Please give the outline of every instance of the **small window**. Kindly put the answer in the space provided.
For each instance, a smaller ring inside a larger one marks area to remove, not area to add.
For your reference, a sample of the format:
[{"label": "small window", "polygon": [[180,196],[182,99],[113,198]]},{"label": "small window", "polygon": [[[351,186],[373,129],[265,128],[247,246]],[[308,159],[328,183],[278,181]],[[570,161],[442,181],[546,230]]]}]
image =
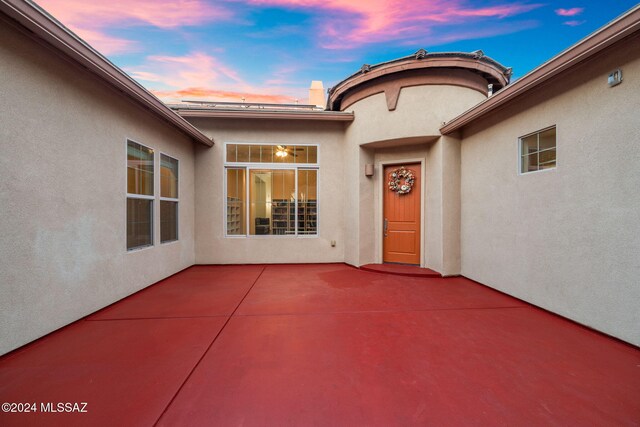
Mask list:
[{"label": "small window", "polygon": [[153,212],[154,190],[154,151],[149,148],[128,140],[127,145],[127,250],[139,248],[153,245]]},{"label": "small window", "polygon": [[227,215],[227,235],[246,235],[246,222],[245,218],[246,208],[246,183],[245,179],[246,171],[244,168],[227,168],[227,207],[226,211]]},{"label": "small window", "polygon": [[164,243],[178,240],[178,226],[179,184],[179,175],[178,160],[161,153],[160,169],[161,179],[160,204],[160,231],[161,243]]},{"label": "small window", "polygon": [[298,225],[298,233],[302,235],[313,235],[317,234],[317,170],[313,169],[298,169],[298,213],[297,217]]},{"label": "small window", "polygon": [[556,168],[556,128],[554,126],[520,138],[520,173],[525,173],[547,169]]},{"label": "small window", "polygon": [[227,144],[226,149],[226,161],[229,163],[267,163],[290,164],[317,164],[317,147],[305,145],[259,145],[237,144]]}]

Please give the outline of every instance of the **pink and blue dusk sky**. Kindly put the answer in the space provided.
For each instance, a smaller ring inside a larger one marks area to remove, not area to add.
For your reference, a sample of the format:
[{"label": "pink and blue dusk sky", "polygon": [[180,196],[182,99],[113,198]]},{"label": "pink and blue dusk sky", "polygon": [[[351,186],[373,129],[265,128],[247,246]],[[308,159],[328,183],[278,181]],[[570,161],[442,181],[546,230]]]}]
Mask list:
[{"label": "pink and blue dusk sky", "polygon": [[514,79],[521,76],[634,6],[637,2],[625,0],[524,1],[425,0],[47,0],[38,0],[38,4],[131,76],[166,102],[190,99],[240,102],[243,97],[249,102],[306,102],[311,80],[322,80],[326,89],[357,71],[363,63],[374,64],[409,55],[424,47],[428,52],[484,50],[485,54],[514,70]]}]

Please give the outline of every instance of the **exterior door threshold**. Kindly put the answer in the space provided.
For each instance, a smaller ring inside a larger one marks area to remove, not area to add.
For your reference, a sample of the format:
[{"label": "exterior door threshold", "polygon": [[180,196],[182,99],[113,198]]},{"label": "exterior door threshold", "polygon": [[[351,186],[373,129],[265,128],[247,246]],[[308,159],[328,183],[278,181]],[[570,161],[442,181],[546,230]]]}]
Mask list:
[{"label": "exterior door threshold", "polygon": [[392,264],[387,263],[383,264],[368,264],[360,266],[360,269],[365,271],[389,274],[414,277],[437,278],[442,278],[441,274],[433,270],[416,266],[404,264]]}]

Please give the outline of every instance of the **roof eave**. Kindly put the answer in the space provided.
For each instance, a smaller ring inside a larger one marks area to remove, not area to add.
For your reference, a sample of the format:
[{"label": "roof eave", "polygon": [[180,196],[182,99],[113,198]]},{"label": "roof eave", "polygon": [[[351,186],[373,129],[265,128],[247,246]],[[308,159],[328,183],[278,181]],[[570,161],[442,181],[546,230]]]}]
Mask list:
[{"label": "roof eave", "polygon": [[210,147],[214,142],[184,119],[170,109],[160,100],[81,39],[75,35],[34,3],[26,0],[0,0],[0,11],[26,29],[34,39],[38,39],[43,41],[105,81],[111,86],[122,92],[158,116],[177,128],[195,141]]},{"label": "roof eave", "polygon": [[282,111],[249,111],[227,110],[219,109],[215,110],[211,109],[177,109],[176,111],[180,116],[185,117],[220,118],[255,119],[295,120],[328,121],[349,122],[354,120],[354,114],[343,112],[328,112]]},{"label": "roof eave", "polygon": [[530,91],[558,75],[595,55],[615,43],[640,30],[640,5],[633,8],[618,18],[557,55],[490,97],[450,121],[440,128],[442,134],[449,134],[482,117],[520,96]]}]

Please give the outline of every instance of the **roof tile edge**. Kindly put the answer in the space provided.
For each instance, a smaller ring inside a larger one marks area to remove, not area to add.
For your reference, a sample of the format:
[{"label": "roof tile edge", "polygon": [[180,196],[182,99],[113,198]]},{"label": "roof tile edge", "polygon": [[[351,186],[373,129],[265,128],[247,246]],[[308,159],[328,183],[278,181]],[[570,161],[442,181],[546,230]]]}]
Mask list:
[{"label": "roof tile edge", "polygon": [[267,109],[216,108],[183,108],[177,104],[169,106],[182,117],[228,118],[247,119],[269,119],[292,120],[331,121],[354,121],[354,114],[350,112],[320,111],[301,111],[289,110]]},{"label": "roof tile edge", "polygon": [[468,52],[438,52],[428,53],[422,48],[414,54],[373,65],[366,64],[358,71],[336,84],[328,90],[329,94],[327,101],[327,110],[339,110],[341,106],[341,100],[347,93],[355,90],[363,84],[383,76],[403,73],[403,71],[444,67],[449,68],[462,68],[479,74],[498,87],[507,86],[511,75],[511,69],[484,55],[483,51]]}]

